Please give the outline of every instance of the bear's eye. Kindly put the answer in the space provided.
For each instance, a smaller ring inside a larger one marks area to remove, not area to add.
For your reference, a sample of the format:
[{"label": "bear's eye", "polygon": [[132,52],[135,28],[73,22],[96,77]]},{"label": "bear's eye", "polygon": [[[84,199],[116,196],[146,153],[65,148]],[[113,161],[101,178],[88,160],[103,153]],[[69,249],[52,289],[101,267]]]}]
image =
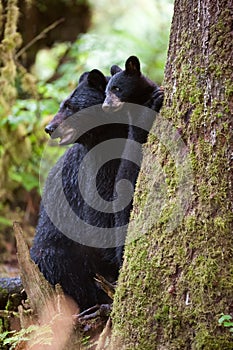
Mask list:
[{"label": "bear's eye", "polygon": [[117,86],[112,86],[111,91],[115,92],[113,91],[118,92],[121,90],[118,86]]},{"label": "bear's eye", "polygon": [[64,108],[72,110],[73,107],[70,102],[66,101],[64,104]]}]

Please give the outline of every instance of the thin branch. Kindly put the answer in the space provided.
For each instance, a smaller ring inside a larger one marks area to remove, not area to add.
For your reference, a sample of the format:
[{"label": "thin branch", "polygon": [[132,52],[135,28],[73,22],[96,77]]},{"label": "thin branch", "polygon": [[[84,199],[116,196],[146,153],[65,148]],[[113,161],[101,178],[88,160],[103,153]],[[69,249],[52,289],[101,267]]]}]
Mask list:
[{"label": "thin branch", "polygon": [[15,56],[17,60],[22,54],[23,54],[36,42],[42,39],[46,36],[48,32],[52,30],[66,19],[62,18],[61,18],[50,25],[44,29],[43,30],[42,32],[35,37],[21,49],[17,52]]}]

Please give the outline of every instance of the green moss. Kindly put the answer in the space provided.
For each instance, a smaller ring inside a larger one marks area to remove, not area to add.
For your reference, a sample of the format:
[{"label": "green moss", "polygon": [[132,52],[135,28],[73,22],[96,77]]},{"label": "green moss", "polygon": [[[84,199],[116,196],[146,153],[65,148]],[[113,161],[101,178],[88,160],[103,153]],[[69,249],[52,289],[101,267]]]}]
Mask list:
[{"label": "green moss", "polygon": [[218,349],[225,350],[230,350],[232,347],[232,343],[231,339],[227,340],[225,336],[223,335],[219,337],[217,342],[216,343],[216,338],[214,335],[210,336],[209,332],[205,329],[204,325],[200,325],[200,330],[196,332],[195,343],[194,348],[197,350],[220,350]]},{"label": "green moss", "polygon": [[[180,176],[168,148],[159,141],[155,136],[151,135],[146,146],[148,153],[143,161],[142,170],[136,191],[132,217],[136,222],[139,212],[141,216],[137,222],[137,230],[142,233],[145,226],[145,218],[151,218],[156,211],[158,206],[156,199],[161,194],[153,190],[147,174],[154,176],[149,164],[158,161],[165,175],[166,200],[158,219],[149,224],[145,234],[136,241],[126,245],[125,259],[116,294],[113,314],[114,334],[120,341],[122,349],[142,349],[197,350],[232,349],[233,343],[232,336],[218,325],[219,314],[232,312],[233,269],[232,265],[233,249],[231,198],[231,172],[230,164],[231,144],[229,126],[231,120],[232,106],[230,102],[233,93],[232,82],[232,68],[227,59],[232,51],[230,35],[230,19],[228,10],[222,9],[217,21],[210,22],[210,39],[206,48],[207,52],[203,56],[203,48],[197,44],[202,42],[198,32],[191,38],[188,32],[179,32],[180,28],[176,27],[175,38],[180,44],[179,48],[171,45],[165,84],[165,106],[162,112],[163,120],[170,121],[181,131],[183,140],[186,144],[191,165],[194,185],[189,194],[189,204],[183,220],[173,231],[167,230],[167,225],[178,209],[176,203],[177,190]],[[150,200],[150,206],[145,206],[150,195],[154,200]],[[178,20],[182,23],[188,19],[184,16]],[[133,224],[129,230],[135,230]]]}]

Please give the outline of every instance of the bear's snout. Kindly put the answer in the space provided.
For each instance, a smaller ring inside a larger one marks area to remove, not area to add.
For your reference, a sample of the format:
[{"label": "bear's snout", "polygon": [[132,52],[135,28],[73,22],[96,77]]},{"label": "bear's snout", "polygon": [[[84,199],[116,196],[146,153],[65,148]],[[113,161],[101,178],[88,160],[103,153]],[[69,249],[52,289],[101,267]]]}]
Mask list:
[{"label": "bear's snout", "polygon": [[110,104],[109,104],[106,102],[104,102],[102,106],[103,111],[105,112],[109,112],[111,108]]},{"label": "bear's snout", "polygon": [[53,132],[54,132],[57,127],[57,125],[53,124],[49,123],[51,124],[48,124],[45,128],[45,132],[49,134],[51,136]]},{"label": "bear's snout", "polygon": [[124,103],[116,95],[111,92],[109,92],[106,97],[104,103],[102,104],[102,108],[104,111],[105,112],[115,112],[119,110],[123,107]]}]

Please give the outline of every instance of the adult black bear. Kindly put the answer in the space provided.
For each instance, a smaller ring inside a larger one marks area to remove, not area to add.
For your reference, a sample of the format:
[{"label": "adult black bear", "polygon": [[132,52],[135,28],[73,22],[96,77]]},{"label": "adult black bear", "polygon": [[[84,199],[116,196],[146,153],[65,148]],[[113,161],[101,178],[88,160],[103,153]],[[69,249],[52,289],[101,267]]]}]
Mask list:
[{"label": "adult black bear", "polygon": [[[73,297],[79,306],[80,312],[96,304],[109,303],[110,299],[100,288],[94,279],[97,272],[111,282],[115,281],[118,277],[119,263],[116,258],[116,248],[108,242],[101,242],[101,236],[96,233],[99,229],[111,230],[115,225],[113,212],[95,209],[85,201],[85,195],[92,195],[91,182],[95,176],[97,190],[104,203],[111,204],[114,196],[115,179],[120,163],[120,156],[116,159],[110,159],[101,166],[96,174],[92,169],[96,163],[101,164],[104,155],[100,152],[94,152],[83,176],[79,179],[79,171],[83,170],[83,163],[86,157],[96,145],[115,138],[126,138],[128,129],[117,124],[109,125],[108,115],[99,108],[86,108],[95,105],[103,104],[107,80],[99,70],[94,70],[89,73],[85,73],[81,76],[78,86],[68,98],[63,101],[58,112],[45,130],[50,134],[52,138],[61,137],[60,144],[68,144],[76,142],[58,161],[56,165],[52,168],[46,181],[40,212],[39,220],[33,245],[31,249],[31,256],[47,280],[53,285],[60,283],[65,293]],[[87,123],[86,132],[80,132],[70,121],[78,121],[84,117],[80,125]],[[87,223],[87,227],[81,228],[83,222]],[[93,244],[93,231],[96,236]],[[88,246],[89,234],[91,244]],[[79,219],[78,224],[75,218]]]},{"label": "adult black bear", "polygon": [[[164,96],[163,89],[142,74],[140,68],[140,63],[138,58],[134,56],[130,56],[126,61],[124,70],[115,65],[111,67],[111,72],[112,76],[107,85],[106,90],[106,97],[102,107],[104,111],[121,113],[121,118],[123,118],[128,125],[128,132],[127,139],[137,142],[128,142],[122,155],[121,163],[116,178],[116,183],[122,179],[126,179],[130,181],[134,189],[140,168],[142,157],[142,150],[140,146],[147,141],[148,134],[156,115],[151,111],[159,112],[162,106]],[[124,210],[116,212],[115,217],[115,226],[122,229],[118,235],[118,260],[122,261],[123,246],[132,207],[132,199],[129,204],[125,206]],[[126,202],[124,197],[129,196],[127,188],[122,193],[122,203]]]}]

